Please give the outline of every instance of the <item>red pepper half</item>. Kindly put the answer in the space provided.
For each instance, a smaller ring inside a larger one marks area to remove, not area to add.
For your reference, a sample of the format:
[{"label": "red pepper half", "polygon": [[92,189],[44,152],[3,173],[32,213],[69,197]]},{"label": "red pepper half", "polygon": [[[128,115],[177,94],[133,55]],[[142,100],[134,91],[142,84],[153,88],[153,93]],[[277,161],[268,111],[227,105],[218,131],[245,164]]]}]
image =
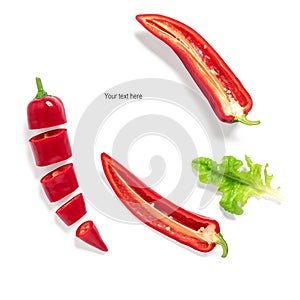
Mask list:
[{"label": "red pepper half", "polygon": [[40,129],[60,125],[66,123],[66,115],[63,103],[58,97],[48,95],[44,90],[42,84],[41,79],[37,77],[36,81],[38,92],[34,99],[29,103],[27,109],[27,113],[28,125],[29,129]]},{"label": "red pepper half", "polygon": [[228,252],[228,247],[220,232],[220,227],[217,221],[188,211],[176,205],[163,197],[148,187],[122,165],[105,153],[101,153],[101,157],[103,169],[107,179],[115,193],[125,206],[141,221],[152,228],[171,238],[196,250],[203,252],[209,252],[218,244],[222,246],[223,250],[222,257],[226,257]]},{"label": "red pepper half", "polygon": [[90,220],[83,223],[77,228],[76,233],[76,237],[77,237],[86,243],[92,246],[97,248],[102,251],[106,252],[109,250],[108,249],[100,235],[98,230],[93,221]]},{"label": "red pepper half", "polygon": [[72,156],[72,152],[68,136],[66,129],[55,129],[37,135],[33,137],[29,140],[36,163],[37,166],[47,166],[55,163],[60,162],[69,158]]},{"label": "red pepper half", "polygon": [[40,180],[42,187],[50,202],[55,202],[63,198],[68,195],[74,191],[78,188],[78,183],[73,165],[74,164],[70,163],[62,166],[52,171],[47,174]]},{"label": "red pepper half", "polygon": [[202,92],[208,100],[212,108],[217,116],[221,121],[230,123],[238,121],[248,125],[255,125],[260,123],[260,121],[249,121],[246,117],[252,106],[252,99],[241,83],[228,66],[213,48],[205,39],[194,30],[188,26],[174,19],[164,16],[156,14],[142,14],[135,17],[147,30],[171,47],[180,59]]},{"label": "red pepper half", "polygon": [[56,213],[67,226],[69,226],[75,223],[87,213],[85,202],[82,194],[81,193],[75,196],[64,204],[58,209],[57,209]]}]

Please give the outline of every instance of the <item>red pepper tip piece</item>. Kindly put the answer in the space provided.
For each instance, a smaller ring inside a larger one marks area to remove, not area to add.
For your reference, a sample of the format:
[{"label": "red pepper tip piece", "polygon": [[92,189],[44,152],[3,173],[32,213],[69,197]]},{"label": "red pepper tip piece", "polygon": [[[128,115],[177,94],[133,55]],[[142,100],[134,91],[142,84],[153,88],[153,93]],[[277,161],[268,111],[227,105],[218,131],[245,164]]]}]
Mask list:
[{"label": "red pepper tip piece", "polygon": [[258,120],[254,121],[247,119],[247,115],[245,114],[244,114],[240,117],[235,117],[233,121],[234,122],[240,122],[246,125],[251,125],[249,126],[255,125],[259,125],[261,122]]},{"label": "red pepper tip piece", "polygon": [[88,220],[90,221],[86,221],[79,226],[76,231],[76,237],[77,237],[88,244],[97,248],[102,251],[106,252],[109,250],[108,249],[101,237],[97,228],[93,222],[94,221]]}]

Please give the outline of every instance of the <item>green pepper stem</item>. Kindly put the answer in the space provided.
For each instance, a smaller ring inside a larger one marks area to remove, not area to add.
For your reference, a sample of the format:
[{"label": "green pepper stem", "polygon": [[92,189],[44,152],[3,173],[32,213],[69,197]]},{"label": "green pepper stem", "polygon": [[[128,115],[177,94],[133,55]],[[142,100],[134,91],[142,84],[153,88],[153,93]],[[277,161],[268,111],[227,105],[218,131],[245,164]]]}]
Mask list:
[{"label": "green pepper stem", "polygon": [[252,121],[247,119],[247,115],[245,114],[244,114],[240,117],[236,117],[234,118],[234,122],[240,122],[247,125],[256,125],[260,124],[260,121],[259,120],[255,121]]},{"label": "green pepper stem", "polygon": [[44,97],[48,95],[46,91],[44,90],[41,79],[38,77],[36,77],[36,84],[38,91],[38,92],[35,97],[37,99],[43,98]]},{"label": "green pepper stem", "polygon": [[226,242],[221,233],[219,233],[217,234],[218,240],[214,243],[220,245],[222,247],[223,251],[222,256],[220,257],[225,258],[227,256],[228,252],[228,246]]}]

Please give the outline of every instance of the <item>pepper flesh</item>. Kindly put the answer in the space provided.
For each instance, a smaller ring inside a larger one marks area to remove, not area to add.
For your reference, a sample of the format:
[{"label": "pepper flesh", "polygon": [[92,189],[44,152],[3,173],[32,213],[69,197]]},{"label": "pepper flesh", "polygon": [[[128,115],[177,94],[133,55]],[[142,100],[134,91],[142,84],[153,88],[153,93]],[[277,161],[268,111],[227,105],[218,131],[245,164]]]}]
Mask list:
[{"label": "pepper flesh", "polygon": [[213,48],[203,37],[190,27],[172,18],[156,14],[142,14],[135,17],[146,29],[169,46],[176,53],[204,95],[208,100],[212,108],[217,116],[221,121],[230,123],[238,121],[248,125],[257,125],[261,121],[249,121],[246,117],[251,108],[253,103],[251,97],[242,84],[228,66]]},{"label": "pepper flesh", "polygon": [[122,202],[137,218],[150,227],[175,240],[198,251],[205,252],[209,252],[218,244],[222,246],[223,250],[222,257],[226,257],[228,252],[228,247],[220,232],[220,228],[217,221],[188,211],[180,207],[166,199],[148,187],[123,166],[105,153],[101,153],[101,157],[103,169],[107,179],[115,193]]}]

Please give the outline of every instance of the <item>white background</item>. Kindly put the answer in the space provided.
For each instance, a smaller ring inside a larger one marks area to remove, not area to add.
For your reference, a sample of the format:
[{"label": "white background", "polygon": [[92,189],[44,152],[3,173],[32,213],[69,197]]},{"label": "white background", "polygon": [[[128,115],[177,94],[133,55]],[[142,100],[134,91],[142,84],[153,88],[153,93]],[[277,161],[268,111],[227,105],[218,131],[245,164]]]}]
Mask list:
[{"label": "white background", "polygon": [[[190,298],[213,299],[281,299],[288,294],[290,299],[299,299],[299,202],[299,102],[299,30],[298,1],[202,1],[127,1],[56,1],[11,0],[0,3],[0,25],[1,151],[1,206],[0,299],[152,299],[186,299]],[[249,118],[262,120],[258,127],[236,126],[224,126],[227,153],[242,158],[246,153],[256,162],[270,164],[270,172],[275,174],[274,184],[280,184],[285,201],[280,205],[268,200],[250,199],[242,216],[234,218],[226,218],[218,206],[218,198],[202,211],[194,207],[197,212],[217,219],[230,248],[228,257],[221,260],[219,247],[207,255],[198,255],[166,239],[142,225],[134,225],[117,222],[100,214],[89,205],[87,217],[94,220],[110,250],[104,255],[80,244],[74,237],[75,227],[65,228],[55,216],[56,205],[49,205],[41,192],[38,180],[44,171],[36,170],[27,141],[30,135],[26,126],[26,106],[36,93],[34,78],[39,75],[43,80],[45,89],[63,100],[67,111],[69,136],[72,142],[82,111],[100,94],[112,87],[128,80],[151,77],[168,79],[183,83],[194,88],[194,83],[171,50],[153,37],[145,35],[145,29],[134,19],[138,13],[158,13],[173,17],[189,25],[203,35],[214,47],[234,71],[253,97],[254,105]]]}]

